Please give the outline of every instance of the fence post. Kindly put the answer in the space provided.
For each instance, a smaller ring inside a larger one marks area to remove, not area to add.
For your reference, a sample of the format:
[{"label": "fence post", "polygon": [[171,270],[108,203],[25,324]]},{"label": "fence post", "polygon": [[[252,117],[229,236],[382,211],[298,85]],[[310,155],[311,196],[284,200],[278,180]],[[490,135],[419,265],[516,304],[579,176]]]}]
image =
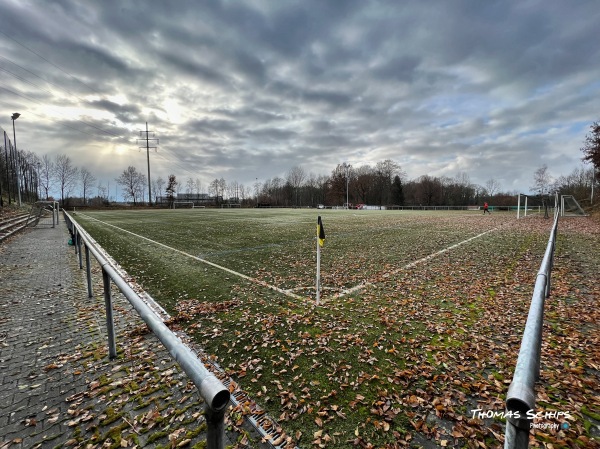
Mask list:
[{"label": "fence post", "polygon": [[110,276],[103,266],[102,270],[104,290],[107,329],[109,350],[109,358],[113,359],[117,357],[115,338],[114,322],[113,313],[111,290]]}]

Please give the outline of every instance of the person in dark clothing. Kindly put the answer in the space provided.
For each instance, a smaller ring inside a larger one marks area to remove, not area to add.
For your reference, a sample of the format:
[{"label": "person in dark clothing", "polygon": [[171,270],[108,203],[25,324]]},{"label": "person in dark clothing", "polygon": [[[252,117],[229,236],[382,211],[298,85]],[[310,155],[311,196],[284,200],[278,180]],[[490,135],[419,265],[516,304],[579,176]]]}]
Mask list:
[{"label": "person in dark clothing", "polygon": [[489,207],[487,202],[484,202],[483,210],[484,210],[483,214],[485,215],[486,211],[489,215],[490,214],[492,213],[489,211]]}]

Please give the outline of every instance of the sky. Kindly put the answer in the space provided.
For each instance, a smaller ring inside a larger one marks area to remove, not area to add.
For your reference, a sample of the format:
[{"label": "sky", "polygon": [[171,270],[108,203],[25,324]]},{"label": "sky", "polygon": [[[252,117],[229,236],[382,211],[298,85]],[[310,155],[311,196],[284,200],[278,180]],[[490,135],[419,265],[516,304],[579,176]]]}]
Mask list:
[{"label": "sky", "polygon": [[504,192],[530,192],[534,172],[545,163],[551,176],[567,175],[582,166],[580,149],[592,123],[599,120],[600,76],[600,9],[597,0],[380,0],[137,0],[0,0],[0,110],[0,126],[12,136],[12,112],[22,114],[15,123],[18,148],[43,156],[68,155],[75,166],[87,168],[114,196],[115,180],[129,165],[147,174],[146,143],[138,141],[147,123],[159,145],[150,151],[151,179],[175,174],[182,184],[189,178],[201,180],[204,191],[214,178],[240,182],[254,191],[254,183],[285,175],[297,165],[310,175],[329,175],[338,164],[347,163],[358,167],[389,159],[400,165],[407,181],[425,175],[453,178],[465,173],[473,184],[484,185],[493,178]]}]

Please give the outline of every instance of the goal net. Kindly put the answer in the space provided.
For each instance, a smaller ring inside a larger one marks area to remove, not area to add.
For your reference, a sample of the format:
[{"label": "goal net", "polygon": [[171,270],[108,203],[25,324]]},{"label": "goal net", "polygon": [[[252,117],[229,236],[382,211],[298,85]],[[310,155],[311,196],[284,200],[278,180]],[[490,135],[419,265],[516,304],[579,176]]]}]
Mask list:
[{"label": "goal net", "polygon": [[576,200],[573,195],[561,195],[561,215],[564,216],[587,216],[587,215]]},{"label": "goal net", "polygon": [[194,208],[194,202],[192,201],[174,201],[173,204],[173,209],[189,208],[190,209]]}]

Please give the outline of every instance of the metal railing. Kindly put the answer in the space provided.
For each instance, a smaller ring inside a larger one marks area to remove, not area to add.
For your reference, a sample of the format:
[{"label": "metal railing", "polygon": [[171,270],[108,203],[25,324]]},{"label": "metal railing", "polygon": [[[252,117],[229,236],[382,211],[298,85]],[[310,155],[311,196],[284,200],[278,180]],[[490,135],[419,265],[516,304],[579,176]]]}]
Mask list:
[{"label": "metal railing", "polygon": [[82,250],[83,245],[86,257],[86,264],[88,296],[92,297],[91,263],[90,252],[100,264],[102,272],[108,336],[109,356],[112,360],[117,357],[110,281],[115,284],[179,365],[196,386],[205,403],[205,417],[207,425],[207,448],[212,449],[222,449],[224,445],[224,419],[226,407],[230,400],[230,392],[215,375],[208,370],[188,346],[179,339],[129,285],[102,254],[88,234],[67,212],[63,210],[66,223],[71,234],[74,246],[79,258],[79,267],[83,269]]},{"label": "metal railing", "polygon": [[529,434],[535,411],[535,383],[539,378],[544,308],[545,299],[550,296],[551,288],[551,276],[559,217],[560,213],[557,207],[554,216],[554,222],[541,266],[537,275],[528,316],[524,331],[514,374],[506,396],[506,407],[507,413],[504,449],[527,449],[529,444]]}]

